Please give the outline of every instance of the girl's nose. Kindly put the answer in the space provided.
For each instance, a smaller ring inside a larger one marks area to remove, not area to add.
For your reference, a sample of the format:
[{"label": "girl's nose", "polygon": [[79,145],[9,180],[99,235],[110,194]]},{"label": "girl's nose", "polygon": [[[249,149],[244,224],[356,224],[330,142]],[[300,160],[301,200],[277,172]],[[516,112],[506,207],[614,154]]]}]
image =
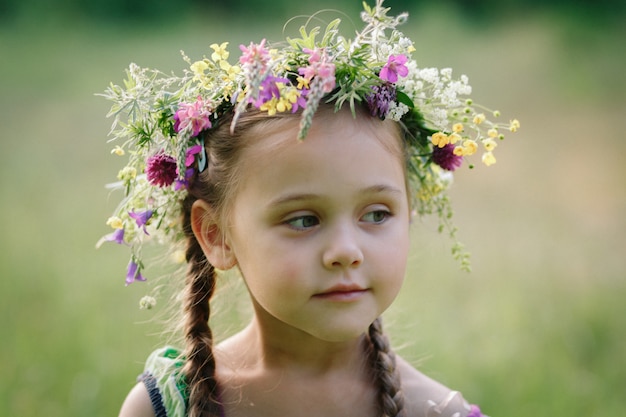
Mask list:
[{"label": "girl's nose", "polygon": [[358,232],[349,227],[340,227],[336,231],[330,235],[328,243],[323,255],[323,263],[325,267],[330,269],[337,268],[353,268],[359,266],[363,261],[364,257],[356,235]]}]

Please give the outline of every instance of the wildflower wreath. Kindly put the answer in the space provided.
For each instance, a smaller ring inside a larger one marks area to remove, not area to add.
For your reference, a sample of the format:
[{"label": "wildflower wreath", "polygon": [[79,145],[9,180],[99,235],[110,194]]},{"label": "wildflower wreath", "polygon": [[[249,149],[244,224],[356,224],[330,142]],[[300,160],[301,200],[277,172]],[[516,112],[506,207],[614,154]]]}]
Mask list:
[{"label": "wildflower wreath", "polygon": [[[440,220],[440,231],[446,230],[454,238],[456,231],[450,220],[452,213],[446,191],[451,182],[451,172],[461,166],[466,158],[480,152],[483,164],[492,165],[496,161],[493,152],[506,131],[514,132],[521,126],[516,119],[506,123],[492,121],[501,115],[477,105],[469,97],[471,88],[465,75],[453,79],[452,70],[422,67],[412,58],[413,42],[396,28],[407,19],[408,15],[389,16],[382,0],[378,0],[373,8],[365,4],[361,17],[366,26],[351,40],[339,34],[340,19],[332,20],[325,29],[301,27],[298,38],[288,38],[280,45],[268,45],[265,40],[240,47],[241,54],[236,65],[229,62],[228,42],[211,44],[212,54],[196,62],[182,54],[189,67],[181,77],[130,64],[123,86],[111,84],[102,95],[114,103],[108,115],[113,117],[111,135],[115,145],[111,152],[118,156],[128,155],[128,163],[117,175],[119,181],[109,187],[123,189],[124,197],[107,224],[115,230],[102,238],[99,243],[110,241],[130,246],[131,254],[125,284],[145,280],[143,274],[142,247],[145,242],[171,243],[182,240],[180,204],[185,195],[190,179],[208,166],[202,133],[217,125],[226,113],[232,114],[231,130],[235,129],[239,116],[248,109],[255,108],[272,115],[278,112],[300,112],[299,139],[304,141],[320,102],[334,103],[337,110],[346,104],[354,111],[358,102],[367,106],[373,116],[400,122],[411,151],[409,178],[413,191],[414,207],[418,214],[437,214]],[[467,256],[460,244],[454,243],[452,252],[464,268],[469,268]]]}]

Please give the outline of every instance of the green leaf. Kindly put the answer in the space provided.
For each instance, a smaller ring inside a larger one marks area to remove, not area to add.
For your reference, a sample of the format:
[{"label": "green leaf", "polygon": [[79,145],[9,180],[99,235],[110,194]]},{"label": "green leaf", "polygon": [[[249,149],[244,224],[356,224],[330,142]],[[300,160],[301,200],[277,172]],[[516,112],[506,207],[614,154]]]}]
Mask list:
[{"label": "green leaf", "polygon": [[402,103],[406,105],[411,109],[415,108],[414,104],[407,94],[404,93],[400,91],[396,91],[396,97],[399,103]]}]

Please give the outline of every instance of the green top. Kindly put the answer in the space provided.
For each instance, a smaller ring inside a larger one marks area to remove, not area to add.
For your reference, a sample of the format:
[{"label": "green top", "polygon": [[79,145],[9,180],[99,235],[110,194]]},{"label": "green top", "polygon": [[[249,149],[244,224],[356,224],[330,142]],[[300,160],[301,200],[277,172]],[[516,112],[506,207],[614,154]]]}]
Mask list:
[{"label": "green top", "polygon": [[180,350],[172,347],[165,347],[156,350],[150,354],[146,362],[144,370],[155,378],[155,381],[168,417],[185,417],[188,400],[187,386],[181,371],[184,363],[184,359]]}]

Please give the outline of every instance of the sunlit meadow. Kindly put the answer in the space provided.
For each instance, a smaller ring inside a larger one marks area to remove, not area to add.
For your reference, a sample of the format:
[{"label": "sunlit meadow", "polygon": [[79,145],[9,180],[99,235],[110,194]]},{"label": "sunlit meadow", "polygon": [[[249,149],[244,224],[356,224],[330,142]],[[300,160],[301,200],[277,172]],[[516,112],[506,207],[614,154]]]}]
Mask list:
[{"label": "sunlit meadow", "polygon": [[[520,118],[523,128],[498,148],[496,166],[459,170],[452,191],[460,237],[473,255],[473,273],[462,273],[449,255],[449,243],[429,218],[413,224],[413,247],[405,289],[385,318],[398,351],[430,375],[459,390],[493,416],[622,416],[626,405],[626,219],[626,145],[622,134],[626,109],[625,50],[623,29],[581,28],[558,20],[555,16],[534,16],[481,24],[463,24],[459,15],[433,12],[415,16],[404,30],[412,35],[424,66],[451,66],[469,76],[478,102],[497,103],[504,116]],[[0,27],[0,169],[2,236],[0,240],[0,356],[0,416],[115,416],[147,353],[164,342],[166,289],[154,311],[138,310],[138,300],[167,280],[157,268],[146,272],[151,281],[123,287],[127,252],[114,245],[95,250],[95,241],[108,230],[104,222],[116,204],[102,185],[113,180],[120,164],[106,142],[110,122],[104,118],[109,104],[97,96],[111,80],[120,82],[128,62],[180,71],[184,64],[178,51],[183,48],[191,57],[200,57],[212,42],[230,40],[233,47],[268,31],[238,22],[247,32],[234,32],[213,15],[211,27],[192,19],[187,25],[133,29],[84,24]],[[235,330],[247,316],[246,300],[235,277],[226,278],[214,325],[222,335]],[[267,37],[277,39],[281,30],[275,29]]]}]

